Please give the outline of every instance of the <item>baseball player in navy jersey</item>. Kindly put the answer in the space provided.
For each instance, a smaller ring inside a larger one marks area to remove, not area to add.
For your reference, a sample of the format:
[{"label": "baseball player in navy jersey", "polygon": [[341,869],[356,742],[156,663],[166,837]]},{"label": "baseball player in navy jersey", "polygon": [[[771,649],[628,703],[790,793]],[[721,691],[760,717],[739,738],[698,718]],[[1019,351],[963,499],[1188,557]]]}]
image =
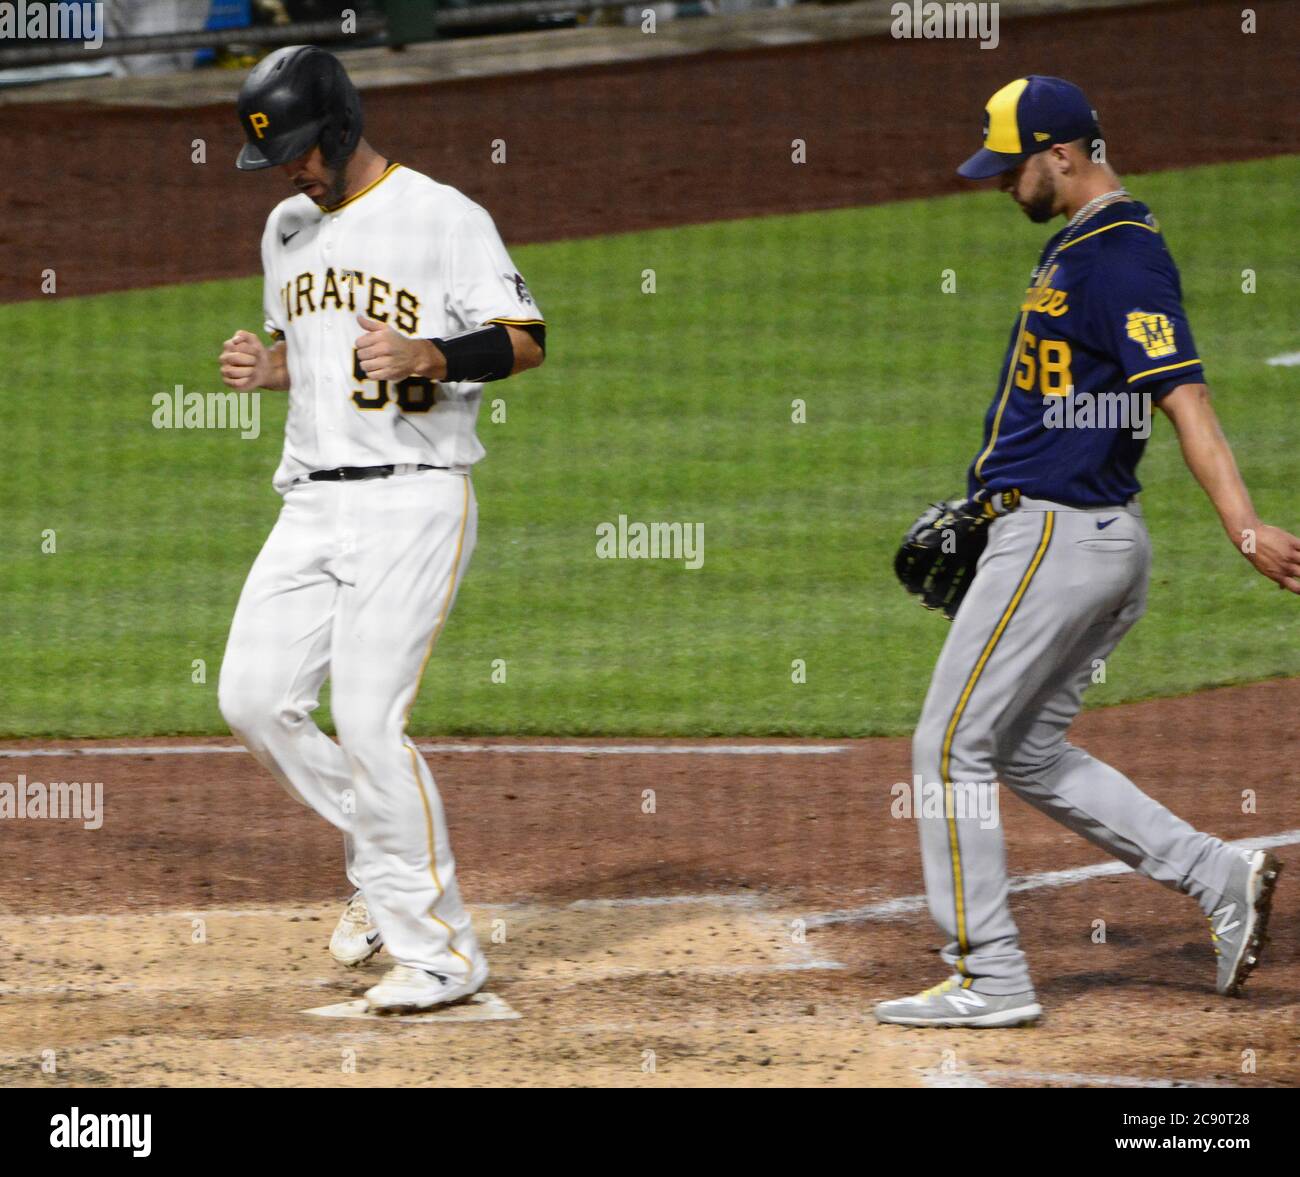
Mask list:
[{"label": "baseball player in navy jersey", "polygon": [[929,909],[948,941],[941,953],[953,975],[917,996],[883,1002],[874,1012],[882,1022],[924,1026],[1008,1026],[1034,1020],[1041,1013],[1010,909],[1001,825],[955,803],[959,788],[992,787],[995,781],[1147,877],[1193,898],[1211,923],[1219,993],[1234,995],[1258,959],[1280,863],[1264,850],[1245,855],[1175,816],[1123,775],[1065,740],[1097,661],[1106,658],[1144,611],[1151,558],[1136,474],[1154,404],[1171,419],[1187,465],[1212,503],[1234,548],[1281,588],[1300,593],[1300,539],[1259,520],[1217,420],[1182,302],[1179,276],[1152,212],[1128,193],[1096,150],[1102,140],[1094,112],[1078,87],[1060,79],[1030,75],[1005,85],[987,102],[984,147],[958,169],[968,179],[999,177],[1000,186],[1036,224],[1064,216],[1067,224],[1047,242],[1017,313],[982,439],[968,473],[968,502],[984,504],[991,518],[985,546],[937,663],[914,739],[914,774],[944,787],[944,813],[918,820]]},{"label": "baseball player in navy jersey", "polygon": [[[265,327],[273,345],[242,329],[224,343],[219,364],[228,387],[289,392],[284,454],[273,479],[284,505],[239,597],[221,672],[218,700],[231,729],[288,791],[344,832],[347,874],[355,890],[331,939],[331,952],[343,965],[358,965],[386,946],[395,964],[365,995],[371,1011],[406,1012],[468,998],[485,983],[488,968],[459,893],[443,810],[433,777],[405,731],[425,663],[450,611],[475,543],[477,513],[469,471],[484,454],[474,430],[484,384],[542,364],[545,340],[543,319],[487,213],[459,192],[379,155],[362,136],[361,101],[337,58],[309,45],[276,50],[255,68],[240,91],[238,110],[247,141],[236,162],[244,170],[277,167],[298,191],[271,211],[262,239]],[[310,715],[328,675],[338,742],[323,734]]]}]

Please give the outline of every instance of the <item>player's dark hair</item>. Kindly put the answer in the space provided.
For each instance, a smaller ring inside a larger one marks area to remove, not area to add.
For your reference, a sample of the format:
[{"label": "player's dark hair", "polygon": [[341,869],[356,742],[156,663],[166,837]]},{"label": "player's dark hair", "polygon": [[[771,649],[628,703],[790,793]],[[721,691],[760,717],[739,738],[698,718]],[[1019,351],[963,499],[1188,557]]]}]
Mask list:
[{"label": "player's dark hair", "polygon": [[1096,125],[1090,133],[1076,140],[1071,141],[1069,145],[1075,147],[1093,162],[1099,162],[1093,155],[1100,145],[1103,154],[1100,162],[1104,162],[1105,158],[1104,138],[1099,125]]}]

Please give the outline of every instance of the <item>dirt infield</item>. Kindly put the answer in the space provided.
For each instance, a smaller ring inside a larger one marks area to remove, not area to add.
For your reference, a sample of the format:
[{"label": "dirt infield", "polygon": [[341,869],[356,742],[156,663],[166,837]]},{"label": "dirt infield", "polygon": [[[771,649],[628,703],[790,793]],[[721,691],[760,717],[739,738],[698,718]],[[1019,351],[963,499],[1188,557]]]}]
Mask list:
[{"label": "dirt infield", "polygon": [[[1249,158],[1300,150],[1293,82],[1300,4],[1260,0],[1257,35],[1241,34],[1241,4],[1212,2],[1004,22],[999,49],[985,52],[973,41],[899,41],[877,38],[375,91],[366,94],[366,120],[374,143],[389,155],[466,191],[491,210],[511,242],[541,241],[776,212],[815,210],[964,190],[952,169],[977,145],[983,103],[997,86],[1028,72],[1066,75],[1082,84],[1101,112],[1113,161],[1122,173]],[[0,151],[8,180],[0,194],[0,244],[5,250],[0,302],[40,296],[43,271],[54,268],[62,296],[257,273],[259,232],[269,208],[286,193],[280,175],[238,175],[232,164],[241,137],[231,109],[150,110],[34,104],[0,107]],[[807,142],[807,163],[791,164],[791,143],[799,137]],[[506,164],[490,162],[496,139],[506,142]],[[190,162],[201,139],[207,163]],[[50,201],[51,178],[57,178],[58,201]]]},{"label": "dirt infield", "polygon": [[[0,855],[0,1084],[762,1084],[1023,1085],[1140,1083],[1294,1085],[1300,1078],[1295,1046],[1300,929],[1299,681],[1278,681],[1084,714],[1076,742],[1118,765],[1189,821],[1231,839],[1272,839],[1288,868],[1274,915],[1272,947],[1242,1000],[1216,997],[1209,937],[1194,904],[1139,878],[1087,871],[1100,854],[1018,801],[1004,795],[1010,869],[1026,886],[1012,901],[1048,1015],[1039,1026],[1009,1035],[910,1031],[873,1025],[869,1003],[940,980],[936,934],[925,912],[913,823],[890,817],[892,784],[909,779],[907,741],[876,740],[802,746],[802,754],[640,745],[638,755],[600,745],[506,751],[492,742],[428,754],[447,806],[465,890],[492,962],[494,1008],[466,1007],[435,1025],[320,1018],[303,1012],[354,998],[386,957],[352,975],[329,960],[325,945],[346,889],[336,834],[290,801],[243,752],[171,753],[169,740],[140,755],[11,757],[20,745],[6,745],[0,779],[103,781],[105,823],[93,832],[65,820],[24,823],[21,854]],[[55,1051],[56,1074],[41,1072],[42,1051]],[[1255,790],[1255,813],[1243,813],[1243,790]]]}]

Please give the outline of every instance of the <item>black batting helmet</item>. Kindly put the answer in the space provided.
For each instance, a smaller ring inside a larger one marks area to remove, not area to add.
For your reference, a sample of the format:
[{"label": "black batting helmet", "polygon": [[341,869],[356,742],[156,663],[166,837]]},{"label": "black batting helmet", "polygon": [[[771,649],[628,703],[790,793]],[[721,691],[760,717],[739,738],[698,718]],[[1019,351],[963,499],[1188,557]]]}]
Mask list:
[{"label": "black batting helmet", "polygon": [[339,60],[333,55],[312,45],[281,47],[261,61],[243,83],[236,104],[247,140],[235,163],[240,170],[256,170],[289,163],[319,144],[328,165],[338,167],[352,154],[361,138],[363,123],[360,97]]}]

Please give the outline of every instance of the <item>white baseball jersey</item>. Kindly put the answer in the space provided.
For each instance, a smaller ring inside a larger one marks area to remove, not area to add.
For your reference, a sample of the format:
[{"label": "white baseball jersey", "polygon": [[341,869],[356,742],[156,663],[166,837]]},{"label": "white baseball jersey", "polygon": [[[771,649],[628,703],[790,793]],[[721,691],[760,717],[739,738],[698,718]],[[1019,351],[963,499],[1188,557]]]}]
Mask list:
[{"label": "white baseball jersey", "polygon": [[474,431],[483,385],[408,379],[397,383],[367,379],[357,363],[354,343],[364,331],[355,318],[360,311],[412,338],[445,337],[493,323],[516,325],[542,324],[542,317],[487,212],[458,191],[399,164],[390,164],[379,179],[332,210],[324,210],[303,193],[284,200],[270,213],[262,241],[266,331],[286,340],[290,389],[284,453],[273,482],[280,493],[309,472],[339,467],[413,463],[467,470],[485,454]]}]

